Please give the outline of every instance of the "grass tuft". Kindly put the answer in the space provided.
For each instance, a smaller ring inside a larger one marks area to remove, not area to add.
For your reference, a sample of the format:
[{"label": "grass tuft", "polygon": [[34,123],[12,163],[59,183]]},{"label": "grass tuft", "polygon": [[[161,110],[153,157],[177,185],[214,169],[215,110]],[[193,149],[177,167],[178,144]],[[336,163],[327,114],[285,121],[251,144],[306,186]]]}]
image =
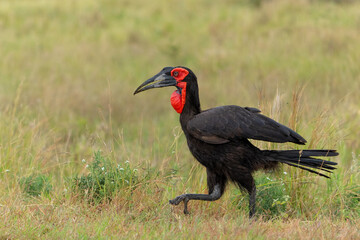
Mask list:
[{"label": "grass tuft", "polygon": [[44,194],[45,196],[49,196],[50,192],[52,191],[53,187],[50,181],[50,177],[46,176],[42,174],[32,174],[31,176],[25,177],[20,178],[19,183],[23,192],[28,195],[34,197],[38,197]]},{"label": "grass tuft", "polygon": [[116,164],[108,158],[103,156],[99,150],[94,155],[94,160],[87,165],[84,159],[83,161],[89,172],[88,174],[78,177],[73,177],[71,184],[72,193],[81,197],[84,198],[89,202],[98,203],[105,201],[111,201],[113,196],[116,194],[121,194],[121,191],[133,189],[138,182],[137,169],[131,168],[128,161],[122,164]]},{"label": "grass tuft", "polygon": [[272,176],[269,177],[264,175],[260,175],[257,179],[257,184],[258,214],[266,218],[285,217],[289,216],[286,210],[289,205],[290,197],[285,185],[283,179],[277,179]]}]

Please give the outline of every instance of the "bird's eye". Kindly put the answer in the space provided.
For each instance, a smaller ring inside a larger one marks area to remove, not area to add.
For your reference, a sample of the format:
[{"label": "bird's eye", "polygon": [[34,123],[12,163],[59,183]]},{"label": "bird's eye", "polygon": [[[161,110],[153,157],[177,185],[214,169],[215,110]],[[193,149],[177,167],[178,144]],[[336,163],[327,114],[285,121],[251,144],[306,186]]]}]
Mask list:
[{"label": "bird's eye", "polygon": [[176,70],[173,74],[174,77],[178,77],[179,74]]}]

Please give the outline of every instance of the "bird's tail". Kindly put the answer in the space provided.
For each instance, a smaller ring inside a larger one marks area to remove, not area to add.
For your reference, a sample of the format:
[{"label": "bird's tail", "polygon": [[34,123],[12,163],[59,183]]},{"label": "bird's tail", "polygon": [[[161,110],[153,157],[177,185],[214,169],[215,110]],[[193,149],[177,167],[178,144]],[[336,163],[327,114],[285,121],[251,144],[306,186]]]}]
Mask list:
[{"label": "bird's tail", "polygon": [[330,177],[320,172],[321,171],[329,173],[332,173],[332,170],[336,169],[334,166],[338,164],[336,162],[328,161],[322,159],[314,158],[315,157],[331,157],[339,155],[335,150],[266,150],[262,152],[267,156],[268,161],[279,162],[305,170],[319,175],[328,178]]}]

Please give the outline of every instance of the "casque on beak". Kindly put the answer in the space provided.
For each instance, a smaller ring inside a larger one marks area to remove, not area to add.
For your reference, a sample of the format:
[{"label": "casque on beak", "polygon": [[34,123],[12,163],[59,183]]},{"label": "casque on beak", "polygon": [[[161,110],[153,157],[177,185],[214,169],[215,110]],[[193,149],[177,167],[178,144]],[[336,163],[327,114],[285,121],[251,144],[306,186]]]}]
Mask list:
[{"label": "casque on beak", "polygon": [[170,86],[175,86],[177,85],[177,81],[171,75],[171,70],[174,68],[168,67],[166,68],[165,68],[160,72],[151,78],[147,80],[143,83],[135,90],[134,95],[140,92],[148,90],[154,88],[160,88]]}]

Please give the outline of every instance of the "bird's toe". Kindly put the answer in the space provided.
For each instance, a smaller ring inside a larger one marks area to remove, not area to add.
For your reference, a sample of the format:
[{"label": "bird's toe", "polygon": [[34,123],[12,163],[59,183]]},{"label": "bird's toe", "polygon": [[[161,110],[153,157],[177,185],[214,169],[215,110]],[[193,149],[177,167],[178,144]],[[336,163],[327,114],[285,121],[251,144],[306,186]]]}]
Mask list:
[{"label": "bird's toe", "polygon": [[184,198],[182,195],[179,196],[171,200],[169,200],[169,203],[173,205],[178,205],[182,200],[183,202]]}]

